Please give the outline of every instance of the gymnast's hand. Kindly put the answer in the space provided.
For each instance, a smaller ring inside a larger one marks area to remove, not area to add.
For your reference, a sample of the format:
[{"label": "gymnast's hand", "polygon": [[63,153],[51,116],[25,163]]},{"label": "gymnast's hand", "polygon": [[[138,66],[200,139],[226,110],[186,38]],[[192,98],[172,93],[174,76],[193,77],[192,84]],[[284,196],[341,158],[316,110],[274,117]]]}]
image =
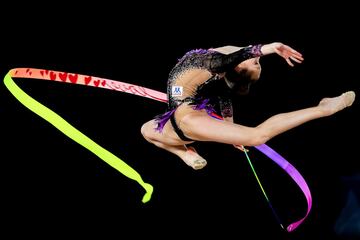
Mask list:
[{"label": "gymnast's hand", "polygon": [[273,42],[275,43],[267,44],[262,46],[261,51],[263,55],[266,55],[274,53],[278,54],[280,56],[285,59],[288,64],[292,67],[294,66],[293,61],[297,63],[301,63],[304,59],[301,53],[295,50],[287,45],[284,44],[279,42]]},{"label": "gymnast's hand", "polygon": [[248,148],[247,150],[243,145],[233,145],[234,147],[244,152],[249,152]]}]

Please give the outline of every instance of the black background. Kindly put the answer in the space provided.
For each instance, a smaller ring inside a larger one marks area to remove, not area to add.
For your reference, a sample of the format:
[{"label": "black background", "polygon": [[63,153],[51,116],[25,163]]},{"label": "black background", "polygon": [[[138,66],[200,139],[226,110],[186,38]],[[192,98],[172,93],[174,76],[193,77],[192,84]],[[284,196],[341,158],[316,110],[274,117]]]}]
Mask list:
[{"label": "black background", "polygon": [[[357,101],[349,108],[330,117],[312,121],[278,136],[267,143],[293,164],[305,178],[313,195],[313,207],[307,220],[293,233],[287,233],[279,227],[259,188],[243,153],[230,146],[216,143],[195,143],[197,150],[208,162],[208,167],[195,172],[176,157],[146,142],[140,134],[140,125],[165,110],[165,104],[124,93],[67,84],[17,78],[16,83],[30,95],[56,112],[77,128],[102,146],[122,159],[139,172],[144,180],[154,186],[153,198],[145,205],[141,201],[144,192],[140,185],[124,176],[21,105],[2,84],[0,88],[2,200],[2,216],[5,228],[14,235],[25,233],[29,236],[40,236],[48,234],[80,235],[100,233],[123,237],[125,233],[136,235],[146,234],[158,238],[218,236],[222,239],[235,238],[256,238],[262,236],[279,239],[303,239],[308,236],[323,239],[345,238],[335,233],[334,227],[346,202],[348,188],[343,179],[359,175],[360,171],[357,154],[359,127],[359,105]],[[289,45],[303,53],[305,61],[292,69],[280,58],[274,55],[262,58],[263,75],[249,95],[234,100],[235,119],[240,124],[255,126],[274,114],[316,105],[324,97],[337,95],[350,89],[359,94],[357,38],[354,34],[356,18],[350,6],[328,6],[318,9],[306,6],[275,5],[263,14],[257,6],[247,7],[237,4],[165,6],[164,10],[149,10],[160,6],[140,4],[136,7],[112,6],[101,7],[88,5],[81,10],[70,7],[53,6],[42,10],[24,7],[14,16],[4,16],[1,50],[1,73],[4,77],[8,70],[18,67],[30,67],[78,73],[127,82],[165,92],[168,72],[182,54],[191,49],[234,45],[241,46],[279,41]],[[285,225],[303,216],[306,209],[306,202],[300,190],[284,172],[255,149],[250,148],[250,156],[267,193]]]}]

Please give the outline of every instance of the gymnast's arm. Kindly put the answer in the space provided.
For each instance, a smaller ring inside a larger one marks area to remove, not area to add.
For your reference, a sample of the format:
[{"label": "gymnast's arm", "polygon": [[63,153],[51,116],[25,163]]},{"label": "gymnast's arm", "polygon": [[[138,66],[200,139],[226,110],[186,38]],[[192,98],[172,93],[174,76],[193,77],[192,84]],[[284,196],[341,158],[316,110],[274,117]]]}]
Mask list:
[{"label": "gymnast's arm", "polygon": [[[232,102],[230,98],[226,98],[220,97],[220,106],[221,114],[224,120],[225,121],[234,123],[233,122],[233,111]],[[250,150],[246,149],[243,145],[232,145],[236,148],[242,151],[244,151],[248,152]]]},{"label": "gymnast's arm", "polygon": [[290,47],[282,43],[278,42],[272,42],[274,43],[267,44],[261,45],[263,44],[252,45],[245,47],[229,46],[231,45],[212,49],[217,53],[213,54],[208,63],[210,71],[217,73],[225,72],[229,70],[233,69],[241,62],[251,58],[263,56],[275,53],[285,59],[290,66],[294,66],[293,62],[301,63],[303,60],[302,54]]},{"label": "gymnast's arm", "polygon": [[219,102],[221,114],[224,120],[224,121],[233,122],[233,111],[232,102],[230,98],[226,97],[219,97]]},{"label": "gymnast's arm", "polygon": [[263,55],[261,51],[262,45],[258,43],[258,45],[243,47],[243,48],[232,46],[226,46],[218,48],[211,49],[216,52],[208,58],[206,63],[210,71],[216,73],[223,73],[235,68],[241,62],[251,58],[258,57]]}]

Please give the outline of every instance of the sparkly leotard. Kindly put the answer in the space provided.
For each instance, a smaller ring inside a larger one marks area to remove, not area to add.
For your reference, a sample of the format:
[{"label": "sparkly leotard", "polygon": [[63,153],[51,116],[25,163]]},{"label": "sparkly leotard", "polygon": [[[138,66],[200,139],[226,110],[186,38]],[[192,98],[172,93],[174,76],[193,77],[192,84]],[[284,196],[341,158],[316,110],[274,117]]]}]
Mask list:
[{"label": "sparkly leotard", "polygon": [[185,141],[193,141],[186,137],[178,126],[174,114],[176,110],[180,105],[185,103],[193,106],[193,109],[200,110],[205,109],[209,115],[215,112],[214,105],[220,106],[221,113],[223,117],[228,117],[232,116],[231,101],[226,91],[220,89],[225,89],[218,86],[225,86],[225,82],[223,78],[223,73],[234,69],[240,63],[250,58],[258,57],[262,55],[260,50],[262,45],[257,45],[245,47],[233,53],[226,55],[212,50],[198,49],[187,52],[178,62],[170,72],[167,85],[168,107],[168,111],[164,114],[156,116],[157,127],[156,130],[161,131],[168,120],[170,120],[174,129],[180,138]]}]

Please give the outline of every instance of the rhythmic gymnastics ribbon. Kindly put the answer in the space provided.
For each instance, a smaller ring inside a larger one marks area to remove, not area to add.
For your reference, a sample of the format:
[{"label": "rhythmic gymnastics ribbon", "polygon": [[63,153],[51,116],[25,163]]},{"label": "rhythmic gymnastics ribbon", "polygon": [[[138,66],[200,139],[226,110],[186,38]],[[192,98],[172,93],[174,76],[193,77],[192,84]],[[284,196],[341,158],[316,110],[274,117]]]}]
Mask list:
[{"label": "rhythmic gymnastics ribbon", "polygon": [[[84,85],[118,91],[136,95],[167,103],[167,95],[161,92],[140,86],[109,79],[90,76],[80,74],[41,69],[29,68],[16,68],[10,70],[4,78],[5,85],[18,101],[19,101],[26,107],[53,125],[67,136],[92,152],[111,166],[129,178],[135,180],[144,188],[146,192],[143,197],[142,202],[146,203],[150,200],[153,190],[153,186],[144,182],[139,174],[122,160],[96,143],[67,122],[57,114],[28,95],[16,85],[12,78],[25,78],[45,80]],[[282,156],[265,144],[254,147],[267,156],[278,165],[292,178],[302,191],[307,201],[307,210],[305,216],[298,220],[288,225],[287,231],[290,232],[296,229],[307,217],[312,207],[312,197],[308,185],[297,169],[286,160]],[[265,192],[248,155],[246,149],[243,149],[247,159],[266,199],[283,229],[283,226],[275,212]]]}]

